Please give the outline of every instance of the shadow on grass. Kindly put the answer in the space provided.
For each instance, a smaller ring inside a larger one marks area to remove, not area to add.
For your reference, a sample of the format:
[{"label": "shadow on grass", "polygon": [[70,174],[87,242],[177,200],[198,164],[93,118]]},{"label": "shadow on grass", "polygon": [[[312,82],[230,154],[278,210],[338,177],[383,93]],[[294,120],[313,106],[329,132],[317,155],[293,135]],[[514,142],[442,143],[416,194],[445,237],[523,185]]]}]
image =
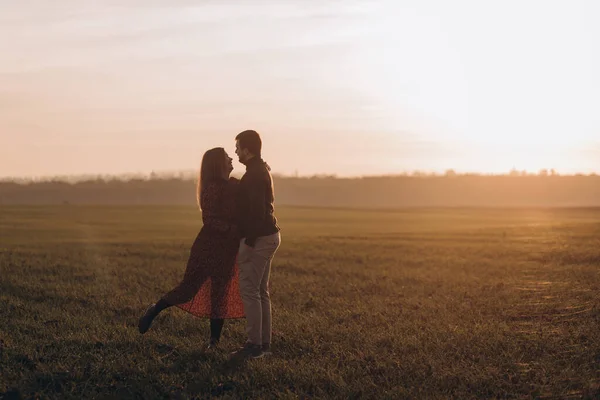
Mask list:
[{"label": "shadow on grass", "polygon": [[0,399],[43,398],[118,398],[123,399],[186,398],[198,396],[220,396],[232,392],[238,386],[228,376],[243,367],[243,360],[222,360],[228,354],[221,352],[208,352],[196,350],[190,352],[156,341],[141,341],[99,342],[66,341],[41,346],[35,354],[23,354],[12,349],[5,349],[2,359],[2,368],[6,375],[5,386],[0,388]]},{"label": "shadow on grass", "polygon": [[14,284],[7,282],[1,282],[0,289],[4,295],[16,298],[26,303],[36,303],[51,304],[55,307],[62,308],[66,306],[71,306],[90,307],[96,305],[98,304],[89,298],[84,298],[63,294],[59,294],[49,290],[34,289],[27,286]]}]

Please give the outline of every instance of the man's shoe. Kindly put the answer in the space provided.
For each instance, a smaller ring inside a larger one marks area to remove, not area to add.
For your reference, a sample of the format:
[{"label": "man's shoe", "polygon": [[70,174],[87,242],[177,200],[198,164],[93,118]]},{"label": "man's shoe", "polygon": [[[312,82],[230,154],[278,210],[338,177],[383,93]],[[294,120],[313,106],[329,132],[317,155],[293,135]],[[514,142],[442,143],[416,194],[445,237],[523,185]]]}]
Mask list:
[{"label": "man's shoe", "polygon": [[247,342],[244,346],[230,355],[233,358],[241,358],[243,359],[250,358],[254,359],[263,357],[264,355],[261,345],[255,345],[251,343]]},{"label": "man's shoe", "polygon": [[262,345],[262,351],[264,356],[268,356],[272,355],[271,347],[269,343],[266,343]]},{"label": "man's shoe", "polygon": [[139,332],[142,334],[146,333],[149,329],[151,325],[153,320],[156,316],[157,315],[155,311],[155,304],[153,304],[149,306],[144,315],[140,318],[138,326]]}]

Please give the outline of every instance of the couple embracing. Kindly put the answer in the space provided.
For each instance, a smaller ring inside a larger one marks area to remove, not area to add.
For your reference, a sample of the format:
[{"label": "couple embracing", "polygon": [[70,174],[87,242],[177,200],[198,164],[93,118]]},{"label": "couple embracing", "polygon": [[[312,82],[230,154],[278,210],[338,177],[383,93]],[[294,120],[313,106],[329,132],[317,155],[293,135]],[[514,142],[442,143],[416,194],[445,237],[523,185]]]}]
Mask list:
[{"label": "couple embracing", "polygon": [[206,349],[215,349],[218,345],[225,319],[246,317],[247,342],[231,356],[246,358],[258,358],[271,353],[271,305],[269,291],[269,278],[272,259],[280,244],[280,233],[274,213],[274,199],[273,184],[269,166],[261,157],[262,142],[259,133],[247,129],[236,136],[236,153],[240,162],[246,166],[246,172],[240,180],[229,177],[233,169],[232,160],[223,148],[213,148],[205,153],[202,160],[198,185],[198,202],[202,212],[203,225],[191,248],[186,270],[181,283],[148,308],[138,324],[140,333],[145,333],[159,313],[169,307],[176,306],[199,317],[210,317],[210,339]]}]

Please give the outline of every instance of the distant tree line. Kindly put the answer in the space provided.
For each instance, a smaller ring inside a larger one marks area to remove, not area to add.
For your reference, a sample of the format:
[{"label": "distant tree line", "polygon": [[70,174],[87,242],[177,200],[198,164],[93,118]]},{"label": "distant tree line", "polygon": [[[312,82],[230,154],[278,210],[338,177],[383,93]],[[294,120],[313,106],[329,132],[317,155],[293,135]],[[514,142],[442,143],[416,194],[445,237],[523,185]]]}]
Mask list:
[{"label": "distant tree line", "polygon": [[[381,208],[420,207],[497,207],[595,207],[600,206],[600,177],[595,174],[561,175],[551,170],[543,170],[536,174],[523,173],[515,170],[503,175],[463,173],[448,170],[443,175],[417,171],[398,175],[351,178],[341,178],[331,175],[319,175],[304,177],[274,175],[274,181],[277,205],[327,207],[358,207]],[[17,204],[101,204],[112,205],[123,204],[142,205],[146,204],[183,205],[195,206],[195,172],[183,172],[175,174],[162,174],[114,176],[59,177],[39,179],[5,179],[0,181],[0,205]]]}]

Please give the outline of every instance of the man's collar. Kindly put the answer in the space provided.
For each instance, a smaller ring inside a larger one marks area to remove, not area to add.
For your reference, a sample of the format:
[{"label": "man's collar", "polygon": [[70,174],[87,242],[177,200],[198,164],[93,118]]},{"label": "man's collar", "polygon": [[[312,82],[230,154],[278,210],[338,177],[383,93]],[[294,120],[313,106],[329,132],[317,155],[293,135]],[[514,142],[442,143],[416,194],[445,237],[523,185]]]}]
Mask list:
[{"label": "man's collar", "polygon": [[259,156],[255,156],[245,162],[246,168],[248,168],[263,163],[263,161],[261,157]]}]

